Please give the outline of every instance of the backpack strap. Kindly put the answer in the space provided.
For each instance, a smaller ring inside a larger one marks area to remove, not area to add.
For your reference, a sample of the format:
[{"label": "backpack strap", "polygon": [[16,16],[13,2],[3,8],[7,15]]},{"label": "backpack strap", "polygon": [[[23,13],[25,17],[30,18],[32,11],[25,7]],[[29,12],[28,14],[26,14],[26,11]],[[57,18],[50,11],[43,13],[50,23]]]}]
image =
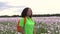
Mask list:
[{"label": "backpack strap", "polygon": [[18,20],[17,29],[18,32],[20,32],[20,25],[19,27],[20,20]]},{"label": "backpack strap", "polygon": [[18,22],[16,26],[19,26],[20,20],[18,20]]},{"label": "backpack strap", "polygon": [[[24,17],[24,26],[26,22],[26,17]],[[20,22],[20,21],[19,19],[18,22],[18,26]]]},{"label": "backpack strap", "polygon": [[26,23],[26,17],[24,17],[24,26]]},{"label": "backpack strap", "polygon": [[[20,25],[19,27],[20,20],[18,20],[17,29],[18,32],[20,32]],[[26,22],[26,17],[24,17],[24,27]]]}]

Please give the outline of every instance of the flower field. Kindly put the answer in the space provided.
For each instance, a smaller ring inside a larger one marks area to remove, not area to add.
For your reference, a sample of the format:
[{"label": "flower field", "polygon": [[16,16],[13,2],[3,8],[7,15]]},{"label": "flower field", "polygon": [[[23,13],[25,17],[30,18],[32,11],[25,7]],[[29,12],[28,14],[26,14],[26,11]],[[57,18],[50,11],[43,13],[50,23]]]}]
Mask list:
[{"label": "flower field", "polygon": [[[60,34],[60,17],[33,17],[33,19],[35,22],[36,23],[35,26],[37,29],[37,30],[36,34]],[[13,17],[15,18],[11,17],[10,18],[4,17],[6,18],[0,18],[0,34],[17,34],[17,31],[16,26],[19,18],[20,20],[20,17]]]}]

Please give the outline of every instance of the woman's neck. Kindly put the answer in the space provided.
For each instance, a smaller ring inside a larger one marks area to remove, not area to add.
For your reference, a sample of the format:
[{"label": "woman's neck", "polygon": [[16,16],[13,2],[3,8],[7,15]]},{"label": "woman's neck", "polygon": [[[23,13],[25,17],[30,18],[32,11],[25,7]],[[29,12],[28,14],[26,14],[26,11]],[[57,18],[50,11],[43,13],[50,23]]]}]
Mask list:
[{"label": "woman's neck", "polygon": [[32,20],[32,17],[31,19],[28,15],[27,18]]},{"label": "woman's neck", "polygon": [[27,18],[30,18],[28,15]]}]

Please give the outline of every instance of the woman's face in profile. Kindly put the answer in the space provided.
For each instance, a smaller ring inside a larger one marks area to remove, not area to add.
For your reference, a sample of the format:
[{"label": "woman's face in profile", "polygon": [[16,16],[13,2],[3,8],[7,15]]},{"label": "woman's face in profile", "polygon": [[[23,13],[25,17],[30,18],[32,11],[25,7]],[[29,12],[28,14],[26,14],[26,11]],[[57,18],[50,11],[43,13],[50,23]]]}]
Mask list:
[{"label": "woman's face in profile", "polygon": [[30,9],[28,9],[27,14],[27,16],[31,16],[32,12],[32,10]]}]

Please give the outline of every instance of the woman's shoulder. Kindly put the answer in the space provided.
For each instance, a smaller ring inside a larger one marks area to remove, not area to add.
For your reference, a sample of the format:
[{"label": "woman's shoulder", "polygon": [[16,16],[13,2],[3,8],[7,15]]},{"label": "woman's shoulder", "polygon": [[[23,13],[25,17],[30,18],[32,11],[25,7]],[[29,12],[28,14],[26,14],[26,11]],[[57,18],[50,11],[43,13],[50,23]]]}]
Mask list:
[{"label": "woman's shoulder", "polygon": [[22,19],[23,19],[23,17],[19,18]]},{"label": "woman's shoulder", "polygon": [[22,18],[21,16],[20,20],[24,20],[23,16]]}]

